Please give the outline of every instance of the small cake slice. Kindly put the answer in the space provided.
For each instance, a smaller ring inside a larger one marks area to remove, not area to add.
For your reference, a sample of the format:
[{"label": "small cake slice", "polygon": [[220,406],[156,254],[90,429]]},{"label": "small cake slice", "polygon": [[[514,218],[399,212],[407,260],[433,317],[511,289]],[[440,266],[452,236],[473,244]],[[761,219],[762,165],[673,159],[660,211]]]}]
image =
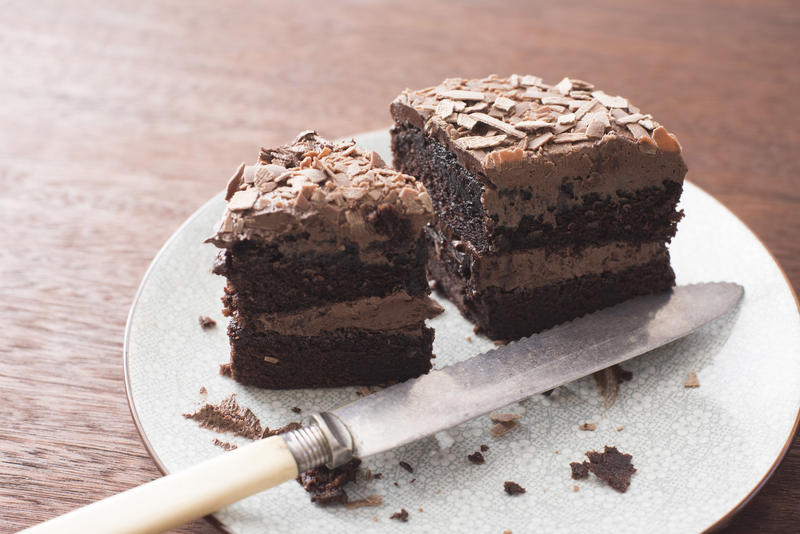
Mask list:
[{"label": "small cake slice", "polygon": [[433,215],[431,199],[420,182],[386,167],[377,153],[361,151],[353,142],[334,144],[309,131],[301,134],[292,144],[273,149],[262,149],[256,165],[241,165],[227,186],[227,207],[215,235],[206,240],[221,248],[213,272],[227,277],[223,314],[230,316],[231,374],[238,382],[272,388],[289,388],[379,384],[411,378],[427,372],[431,366],[433,332],[424,322],[442,311],[430,297],[425,275],[426,249],[422,231]]},{"label": "small cake slice", "polygon": [[635,296],[666,290],[675,283],[667,248],[682,214],[676,210],[686,169],[676,138],[623,97],[608,95],[587,82],[565,78],[554,87],[533,76],[512,75],[508,78],[446,79],[441,85],[417,91],[405,90],[390,106],[395,122],[391,139],[395,168],[423,180],[432,198],[437,220],[430,230],[429,271],[449,298],[490,337],[503,340],[521,337]]}]

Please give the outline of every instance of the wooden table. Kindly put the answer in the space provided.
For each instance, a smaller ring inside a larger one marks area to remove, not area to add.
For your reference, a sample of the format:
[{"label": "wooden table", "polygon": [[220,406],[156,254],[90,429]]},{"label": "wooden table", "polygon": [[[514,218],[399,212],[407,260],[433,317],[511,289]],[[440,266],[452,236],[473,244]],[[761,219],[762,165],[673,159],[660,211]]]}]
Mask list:
[{"label": "wooden table", "polygon": [[[636,1],[511,3],[423,2],[324,2],[309,8],[242,0],[223,9],[221,2],[115,0],[111,2],[11,1],[0,12],[0,376],[0,530],[13,531],[147,481],[159,475],[140,440],[128,411],[122,377],[122,336],[128,308],[147,265],[164,241],[190,213],[218,190],[239,162],[254,160],[259,146],[283,143],[310,126],[330,138],[389,125],[388,104],[402,88],[429,86],[448,76],[479,77],[489,73],[535,73],[554,83],[566,74],[590,80],[611,93],[624,94],[679,135],[690,169],[689,178],[716,196],[753,229],[776,256],[795,288],[800,287],[799,98],[800,10],[791,2],[672,2],[658,6]],[[790,532],[800,521],[800,442],[796,439],[783,464],[754,500],[729,525],[727,532]],[[179,531],[211,533],[215,530],[201,520]]]}]

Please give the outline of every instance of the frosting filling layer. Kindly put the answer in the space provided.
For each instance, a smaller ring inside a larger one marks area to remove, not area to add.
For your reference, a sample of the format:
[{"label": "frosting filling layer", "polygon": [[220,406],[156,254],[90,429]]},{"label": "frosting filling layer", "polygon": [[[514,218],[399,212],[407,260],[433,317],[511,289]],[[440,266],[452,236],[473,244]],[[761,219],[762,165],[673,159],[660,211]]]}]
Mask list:
[{"label": "frosting filling layer", "polygon": [[619,272],[635,266],[642,265],[667,256],[668,252],[665,244],[659,241],[640,244],[618,241],[593,246],[579,247],[574,246],[544,247],[513,251],[509,253],[481,255],[461,242],[452,242],[443,238],[442,234],[432,229],[428,229],[434,248],[434,254],[451,266],[457,266],[469,289],[478,291],[494,287],[506,292],[518,289],[531,289],[586,275]]},{"label": "frosting filling layer", "polygon": [[354,300],[317,306],[300,311],[285,313],[264,313],[256,315],[253,319],[256,326],[261,329],[273,331],[287,335],[295,335],[312,336],[324,331],[330,331],[342,328],[351,328],[375,331],[392,331],[416,329],[421,333],[420,327],[426,319],[434,317],[444,309],[426,295],[411,296],[404,291],[399,291],[385,297],[367,297]]}]

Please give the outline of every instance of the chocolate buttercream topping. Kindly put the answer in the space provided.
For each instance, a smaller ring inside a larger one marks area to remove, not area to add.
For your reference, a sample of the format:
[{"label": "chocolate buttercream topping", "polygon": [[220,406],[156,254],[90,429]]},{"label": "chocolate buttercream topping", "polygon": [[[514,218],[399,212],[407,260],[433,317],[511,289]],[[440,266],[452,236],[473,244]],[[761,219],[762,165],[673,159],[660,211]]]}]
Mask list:
[{"label": "chocolate buttercream topping", "polygon": [[242,164],[229,181],[226,192],[227,208],[214,235],[206,241],[225,249],[237,241],[255,239],[271,242],[293,235],[315,241],[352,241],[361,245],[388,240],[398,231],[398,224],[416,236],[433,217],[432,202],[423,185],[414,178],[388,168],[376,152],[362,150],[352,141],[335,144],[320,137],[314,131],[305,131],[291,144],[272,149],[262,149],[256,164],[248,166]]},{"label": "chocolate buttercream topping", "polygon": [[500,176],[499,170],[517,171],[525,167],[541,167],[542,174],[555,167],[553,162],[567,155],[600,145],[623,142],[638,148],[637,152],[655,158],[665,158],[684,168],[677,139],[649,115],[643,113],[625,98],[606,94],[587,82],[564,77],[557,85],[547,85],[538,77],[513,74],[505,79],[492,75],[483,79],[450,78],[436,86],[416,91],[407,89],[393,101],[391,111],[396,122],[411,124],[438,140],[457,156],[461,164],[470,171],[482,174],[497,185],[505,185],[507,177]]},{"label": "chocolate buttercream topping", "polygon": [[257,315],[256,320],[261,328],[278,332],[285,335],[317,335],[321,332],[341,328],[356,328],[370,330],[392,331],[420,327],[425,320],[435,317],[443,311],[442,307],[426,295],[412,296],[404,291],[399,291],[385,297],[366,297],[359,299],[322,305],[296,312],[268,313]]}]

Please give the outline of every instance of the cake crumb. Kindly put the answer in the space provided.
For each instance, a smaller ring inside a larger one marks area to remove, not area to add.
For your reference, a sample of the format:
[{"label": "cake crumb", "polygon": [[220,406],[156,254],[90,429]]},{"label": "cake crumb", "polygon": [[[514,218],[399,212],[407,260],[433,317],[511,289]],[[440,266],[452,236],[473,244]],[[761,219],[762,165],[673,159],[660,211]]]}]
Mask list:
[{"label": "cake crumb", "polygon": [[208,393],[206,388],[204,387],[206,386],[201,386],[199,392],[200,394],[205,396]]},{"label": "cake crumb", "polygon": [[441,492],[440,488],[439,490],[438,488],[436,491],[435,489],[435,494],[440,494]]},{"label": "cake crumb", "polygon": [[470,336],[466,336],[466,341],[471,342],[472,342],[472,337]]},{"label": "cake crumb", "polygon": [[419,507],[421,508],[418,508],[419,513],[420,512],[423,512],[423,508]]},{"label": "cake crumb", "polygon": [[499,346],[503,346],[508,344],[508,341],[504,340],[494,340],[493,343],[494,345]]},{"label": "cake crumb", "polygon": [[230,376],[232,375],[231,364],[229,363],[219,364],[219,374],[223,376]]},{"label": "cake crumb", "polygon": [[377,516],[373,516],[372,519],[374,522],[378,522],[378,518]]},{"label": "cake crumb", "polygon": [[490,428],[489,433],[494,437],[498,437],[503,435],[510,431],[517,426],[517,421],[510,421],[508,422],[499,422]]},{"label": "cake crumb", "polygon": [[478,451],[474,452],[474,453],[467,455],[468,460],[474,464],[483,464],[485,463],[485,459],[482,453]]},{"label": "cake crumb", "polygon": [[404,461],[400,461],[398,465],[410,473],[413,473],[414,471],[413,467],[408,463]]},{"label": "cake crumb", "polygon": [[212,317],[204,316],[199,316],[198,320],[201,327],[204,330],[211,328],[216,326],[216,321],[211,318]]},{"label": "cake crumb", "polygon": [[512,481],[505,481],[504,484],[504,490],[508,495],[512,496],[520,494],[526,493],[526,489],[517,483]]},{"label": "cake crumb", "polygon": [[372,477],[376,480],[382,479],[382,473],[378,472],[379,473],[373,473]]},{"label": "cake crumb", "polygon": [[616,429],[617,432],[622,432],[620,431],[624,430],[625,426],[623,425],[619,426]]},{"label": "cake crumb", "polygon": [[578,429],[582,431],[594,431],[596,430],[596,426],[594,423],[590,423],[584,422],[583,424],[579,425]]},{"label": "cake crumb", "polygon": [[622,453],[615,447],[604,446],[604,452],[589,451],[585,454],[590,460],[582,462],[586,468],[617,491],[624,493],[630,485],[631,476],[637,471],[631,461],[633,457],[629,454]]},{"label": "cake crumb", "polygon": [[575,480],[585,479],[588,478],[589,472],[588,468],[586,467],[585,463],[575,462],[570,463],[571,473],[571,478]]},{"label": "cake crumb", "polygon": [[684,388],[696,388],[700,386],[699,380],[695,372],[691,372],[686,379],[684,383]]},{"label": "cake crumb", "polygon": [[300,408],[295,406],[291,408],[291,411],[297,414],[301,413],[303,411]]},{"label": "cake crumb", "polygon": [[484,444],[481,444],[480,447],[479,446],[481,452],[486,452],[489,450],[489,446]]},{"label": "cake crumb", "polygon": [[573,485],[573,492],[575,492],[579,491],[579,487],[577,485]]},{"label": "cake crumb", "polygon": [[330,469],[324,466],[313,468],[299,474],[297,480],[311,496],[311,501],[316,504],[323,505],[348,504],[348,496],[343,486],[355,480],[355,473],[361,462],[359,459],[354,459],[334,469]]},{"label": "cake crumb", "polygon": [[504,530],[502,534],[513,534],[512,530],[508,529]]},{"label": "cake crumb", "polygon": [[403,522],[407,522],[409,517],[409,513],[403,508],[401,508],[400,512],[396,512],[391,515],[389,519],[397,520]]},{"label": "cake crumb", "polygon": [[378,506],[382,504],[382,499],[381,495],[375,494],[359,500],[349,501],[345,504],[346,509],[350,510],[359,508],[364,507],[373,507]]},{"label": "cake crumb", "polygon": [[372,479],[372,473],[370,469],[368,468],[365,473],[365,480],[367,481],[371,481]]}]

